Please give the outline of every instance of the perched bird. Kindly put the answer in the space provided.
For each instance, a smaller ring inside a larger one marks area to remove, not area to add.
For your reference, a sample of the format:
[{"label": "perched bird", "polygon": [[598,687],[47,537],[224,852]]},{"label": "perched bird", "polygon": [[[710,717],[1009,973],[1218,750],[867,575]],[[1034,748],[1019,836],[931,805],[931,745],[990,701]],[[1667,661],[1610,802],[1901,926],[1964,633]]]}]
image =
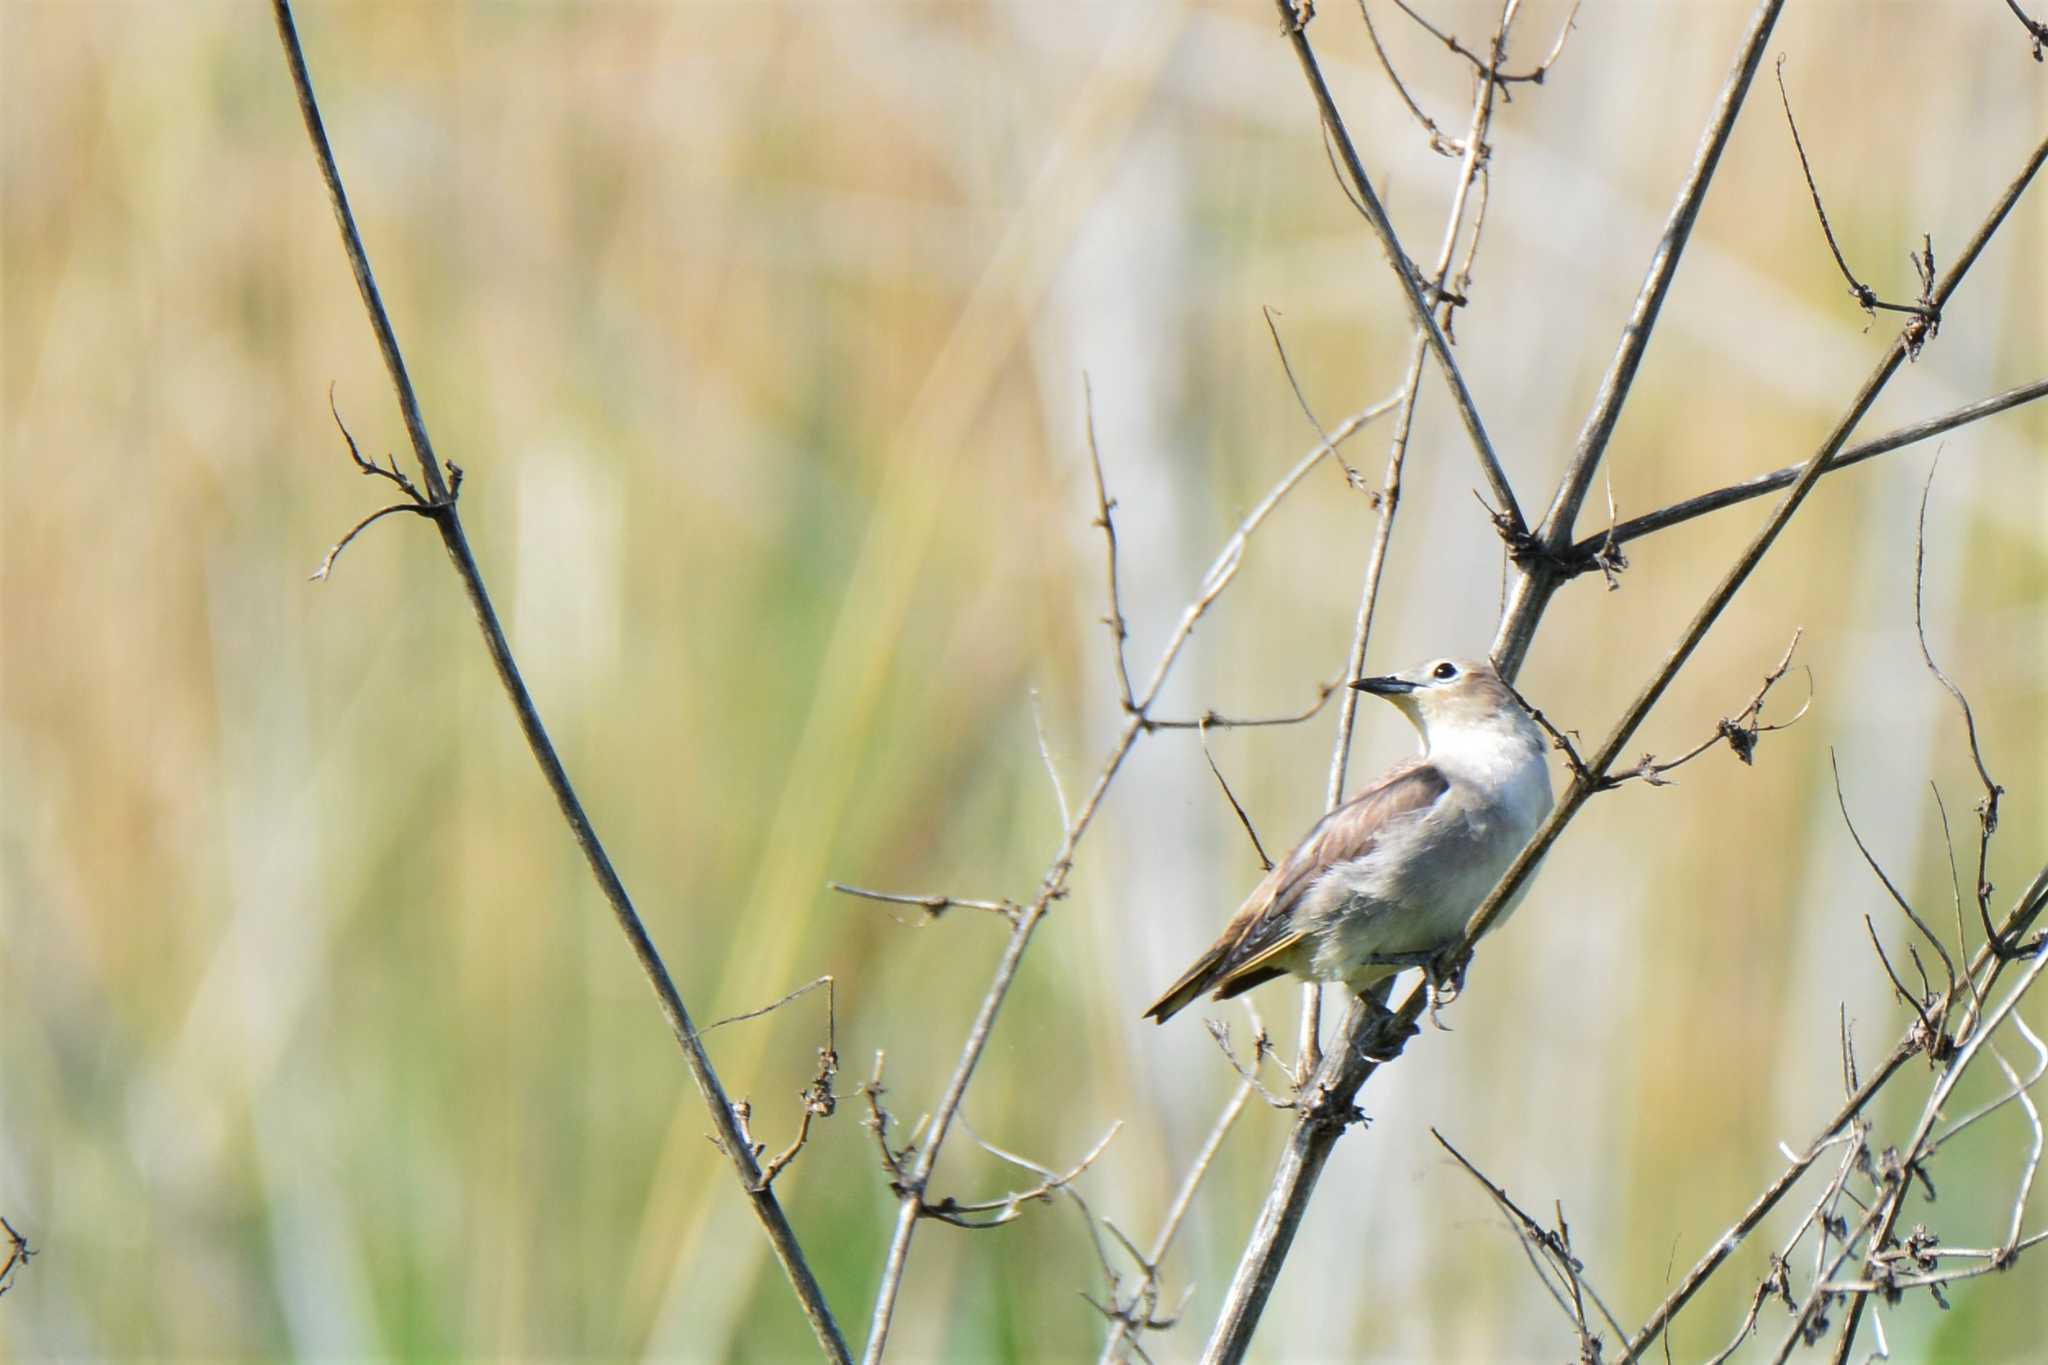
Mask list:
[{"label": "perched bird", "polygon": [[[1403,673],[1365,679],[1351,685],[1389,700],[1417,727],[1423,741],[1420,755],[1394,766],[1351,800],[1328,814],[1258,884],[1208,951],[1145,1012],[1162,1024],[1207,990],[1222,1001],[1283,974],[1341,983],[1359,995],[1451,942],[1545,818],[1553,803],[1544,735],[1488,662],[1444,658]],[[1503,923],[1530,884],[1526,879],[1493,925]]]}]

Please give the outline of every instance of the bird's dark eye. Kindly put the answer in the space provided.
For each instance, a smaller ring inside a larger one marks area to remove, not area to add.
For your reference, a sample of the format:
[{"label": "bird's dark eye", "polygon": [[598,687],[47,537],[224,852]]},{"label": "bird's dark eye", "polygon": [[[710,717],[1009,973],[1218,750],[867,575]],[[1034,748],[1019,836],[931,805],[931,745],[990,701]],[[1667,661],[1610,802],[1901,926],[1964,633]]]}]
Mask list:
[{"label": "bird's dark eye", "polygon": [[1448,680],[1454,678],[1459,674],[1455,665],[1448,661],[1438,663],[1432,671],[1432,675],[1438,680]]}]

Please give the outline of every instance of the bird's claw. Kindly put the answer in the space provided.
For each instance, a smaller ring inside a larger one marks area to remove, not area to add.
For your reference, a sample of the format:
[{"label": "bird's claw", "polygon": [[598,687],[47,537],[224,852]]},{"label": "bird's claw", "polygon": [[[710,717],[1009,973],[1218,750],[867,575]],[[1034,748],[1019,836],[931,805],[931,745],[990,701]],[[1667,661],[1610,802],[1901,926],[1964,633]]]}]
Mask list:
[{"label": "bird's claw", "polygon": [[1454,944],[1447,948],[1375,954],[1369,960],[1372,964],[1400,968],[1419,968],[1424,974],[1429,992],[1428,1009],[1432,1025],[1442,1031],[1450,1031],[1441,1021],[1438,1012],[1441,1007],[1455,1001],[1462,992],[1467,958],[1457,954]]},{"label": "bird's claw", "polygon": [[1370,991],[1359,995],[1371,1017],[1357,1044],[1360,1055],[1376,1063],[1389,1063],[1401,1054],[1408,1040],[1418,1035],[1421,1029],[1414,1023],[1402,1020],[1398,1012],[1389,1009],[1384,1001],[1375,993]]}]

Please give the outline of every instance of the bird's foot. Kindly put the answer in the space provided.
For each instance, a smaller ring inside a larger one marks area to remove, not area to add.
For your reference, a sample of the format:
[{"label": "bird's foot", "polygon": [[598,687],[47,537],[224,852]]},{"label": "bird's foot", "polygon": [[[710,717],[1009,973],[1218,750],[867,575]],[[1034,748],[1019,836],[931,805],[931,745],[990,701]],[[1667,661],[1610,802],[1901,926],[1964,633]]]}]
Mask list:
[{"label": "bird's foot", "polygon": [[1367,960],[1374,965],[1402,968],[1418,968],[1423,971],[1429,991],[1428,1009],[1432,1025],[1442,1031],[1451,1031],[1442,1023],[1438,1012],[1441,1007],[1455,1001],[1463,990],[1465,968],[1469,958],[1456,955],[1454,944],[1447,948],[1376,954]]},{"label": "bird's foot", "polygon": [[1371,1061],[1382,1064],[1393,1061],[1403,1050],[1408,1040],[1418,1035],[1420,1031],[1416,1024],[1402,1020],[1397,1012],[1389,1009],[1377,988],[1370,988],[1359,996],[1370,1017],[1358,1043],[1359,1053]]}]

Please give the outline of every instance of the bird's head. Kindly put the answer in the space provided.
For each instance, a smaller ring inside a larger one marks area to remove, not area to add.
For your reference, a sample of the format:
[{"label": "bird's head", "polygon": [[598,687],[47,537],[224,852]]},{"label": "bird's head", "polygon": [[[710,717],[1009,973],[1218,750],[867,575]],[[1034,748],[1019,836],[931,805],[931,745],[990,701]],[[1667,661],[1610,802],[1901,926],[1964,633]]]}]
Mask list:
[{"label": "bird's head", "polygon": [[1380,696],[1395,705],[1417,728],[1427,745],[1450,732],[1504,729],[1518,734],[1532,723],[1489,661],[1460,658],[1435,659],[1399,673],[1362,679],[1351,684],[1353,688]]}]

